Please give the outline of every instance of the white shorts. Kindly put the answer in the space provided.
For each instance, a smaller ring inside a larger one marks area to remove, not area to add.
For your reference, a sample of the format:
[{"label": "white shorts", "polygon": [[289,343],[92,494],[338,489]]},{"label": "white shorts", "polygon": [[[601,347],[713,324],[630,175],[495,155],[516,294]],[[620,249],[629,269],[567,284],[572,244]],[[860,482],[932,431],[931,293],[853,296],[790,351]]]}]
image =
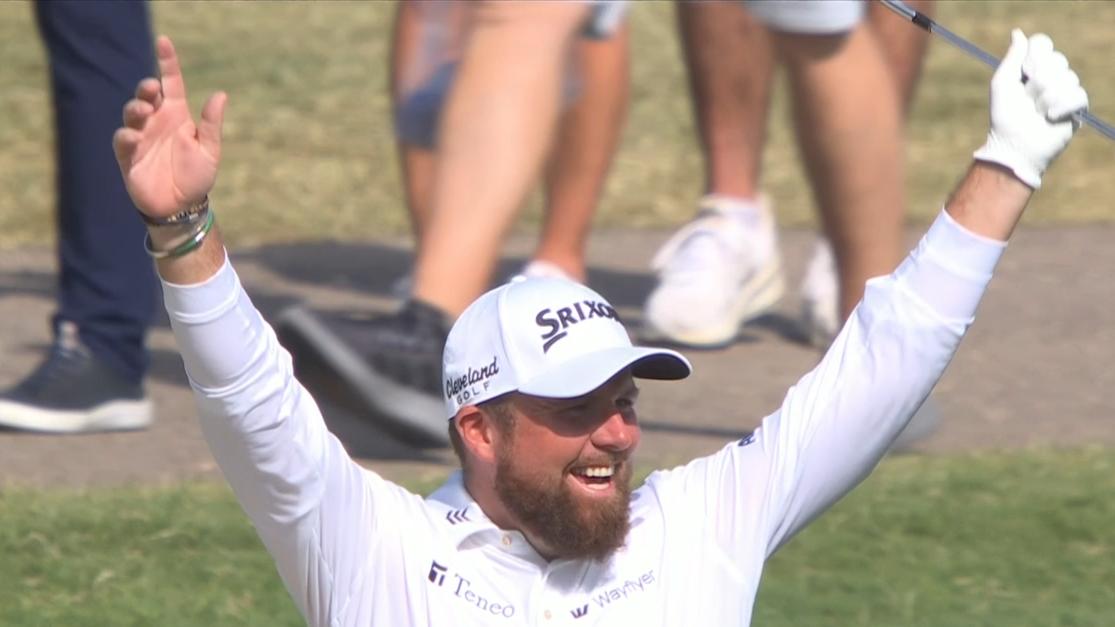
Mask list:
[{"label": "white shorts", "polygon": [[866,8],[866,2],[862,0],[743,0],[746,9],[769,28],[784,32],[802,34],[838,34],[852,30],[863,18]]}]

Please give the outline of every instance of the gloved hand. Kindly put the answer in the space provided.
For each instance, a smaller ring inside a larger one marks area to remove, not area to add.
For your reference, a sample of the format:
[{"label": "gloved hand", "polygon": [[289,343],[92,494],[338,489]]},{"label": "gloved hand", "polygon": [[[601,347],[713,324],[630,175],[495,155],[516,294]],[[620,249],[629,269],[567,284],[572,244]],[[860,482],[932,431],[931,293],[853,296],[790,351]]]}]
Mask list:
[{"label": "gloved hand", "polygon": [[[1010,169],[1019,179],[1032,188],[1039,189],[1044,171],[1068,144],[1079,123],[1072,115],[1088,108],[1088,98],[1076,74],[1069,66],[1066,57],[1054,49],[1052,40],[1042,33],[1027,38],[1021,30],[1015,29],[1011,33],[1012,43],[991,79],[990,109],[991,127],[985,144],[973,154],[976,159],[997,163]],[[1028,78],[1024,84],[1021,79],[1023,74]]]}]

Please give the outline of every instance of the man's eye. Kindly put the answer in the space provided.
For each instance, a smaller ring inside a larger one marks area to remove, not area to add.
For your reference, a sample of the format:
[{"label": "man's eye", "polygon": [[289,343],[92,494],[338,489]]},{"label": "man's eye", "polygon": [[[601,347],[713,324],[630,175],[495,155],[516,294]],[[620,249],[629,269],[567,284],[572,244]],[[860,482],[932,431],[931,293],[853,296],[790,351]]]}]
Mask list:
[{"label": "man's eye", "polygon": [[618,407],[621,409],[628,409],[633,408],[635,404],[634,399],[628,398],[621,398],[616,401],[617,408]]}]

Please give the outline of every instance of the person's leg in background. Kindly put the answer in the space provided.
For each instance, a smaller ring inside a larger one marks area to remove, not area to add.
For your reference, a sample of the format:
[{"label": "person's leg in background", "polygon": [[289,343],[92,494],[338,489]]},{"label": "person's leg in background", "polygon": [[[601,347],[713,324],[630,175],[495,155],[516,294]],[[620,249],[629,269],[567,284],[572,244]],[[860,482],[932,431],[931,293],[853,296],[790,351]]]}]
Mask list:
[{"label": "person's leg in background", "polygon": [[[560,118],[557,138],[546,169],[545,184],[544,222],[538,246],[524,273],[565,276],[580,281],[585,280],[585,251],[589,230],[623,126],[628,90],[628,37],[626,25],[620,24],[616,31],[601,37],[579,36],[565,77],[566,92],[573,92]],[[419,256],[425,227],[430,221],[436,157],[436,131],[444,97],[449,89],[468,22],[467,5],[424,4],[408,2],[400,3],[396,21],[392,62],[392,93],[407,204]],[[407,295],[413,282],[409,276],[399,284],[398,294]]]},{"label": "person's leg in background", "polygon": [[[767,243],[773,239],[773,219],[760,194],[760,171],[774,60],[766,25],[750,12],[780,11],[773,1],[743,10],[735,3],[679,3],[677,9],[698,128],[705,156],[708,196],[701,201],[702,216],[667,243],[655,261],[660,283],[647,305],[648,335],[687,345],[706,346],[730,342],[738,325],[767,310],[782,292],[776,247]],[[816,345],[826,347],[863,287],[841,295],[832,250],[825,238],[819,238],[803,284],[803,309],[807,332]],[[905,112],[910,104],[929,38],[877,3],[870,3],[868,22],[877,33]],[[759,216],[752,221],[766,228],[739,229],[739,222],[720,219],[723,214]],[[847,282],[858,284],[861,273],[853,263],[845,268]],[[915,0],[917,10],[932,11],[933,0]],[[704,307],[685,306],[691,302],[704,302]],[[723,298],[730,293],[736,301]]]},{"label": "person's leg in background", "polygon": [[[740,324],[774,304],[774,299],[755,298],[759,290],[738,289],[751,277],[771,276],[758,269],[777,266],[777,251],[762,228],[740,229],[740,220],[725,220],[722,215],[746,216],[746,208],[769,217],[769,210],[758,201],[761,158],[772,74],[771,43],[766,33],[790,12],[790,28],[798,18],[805,18],[806,29],[837,30],[835,35],[776,34],[781,60],[789,64],[799,140],[826,231],[839,237],[843,261],[838,271],[829,245],[820,237],[802,288],[807,329],[815,345],[825,347],[862,294],[866,278],[889,272],[900,256],[904,191],[900,99],[907,105],[924,53],[925,38],[901,39],[902,33],[889,31],[885,58],[871,35],[862,32],[861,6],[817,3],[745,2],[746,12],[736,3],[682,3],[679,13],[698,125],[705,153],[708,191],[714,195],[704,200],[702,215],[667,242],[656,261],[660,279],[646,309],[650,335],[689,345],[712,346],[732,341]],[[722,294],[746,295],[751,301],[725,304]],[[877,173],[889,176],[877,194],[871,177]],[[877,91],[887,92],[878,100],[865,102],[865,97]],[[887,30],[889,15],[872,15]],[[731,200],[733,212],[725,211],[725,196]],[[751,206],[739,204],[738,199],[751,199]],[[844,23],[833,29],[832,19]]]},{"label": "person's leg in background", "polygon": [[487,288],[501,253],[502,240],[538,177],[553,145],[562,104],[563,80],[572,46],[593,9],[590,4],[578,2],[519,2],[485,1],[469,5],[468,33],[436,129],[436,154],[428,215],[421,231],[411,296],[397,312],[365,322],[337,320],[327,329],[308,315],[294,311],[279,322],[278,333],[295,357],[295,363],[318,360],[334,383],[358,396],[368,419],[417,441],[445,443],[441,359],[450,321]]},{"label": "person's leg in background", "polygon": [[127,194],[112,154],[111,139],[120,122],[120,111],[141,79],[154,73],[154,50],[147,5],[143,2],[35,2],[36,18],[49,55],[56,128],[59,280],[58,309],[53,319],[55,342],[49,357],[33,374],[0,398],[0,423],[29,429],[66,432],[142,428],[151,422],[151,404],[142,388],[149,361],[144,339],[157,305],[157,286],[152,263],[143,250],[144,226]]},{"label": "person's leg in background", "polygon": [[759,197],[762,156],[765,141],[775,65],[769,32],[737,2],[682,2],[675,4],[695,120],[705,165],[705,189],[707,194],[754,201]]},{"label": "person's leg in background", "polygon": [[545,218],[538,246],[525,273],[563,275],[581,282],[586,280],[585,254],[589,232],[625,122],[629,87],[629,40],[627,24],[621,24],[615,32],[605,37],[580,37],[574,47],[573,71],[577,84],[575,98],[562,114],[555,143],[546,171]]},{"label": "person's leg in background", "polygon": [[878,38],[864,21],[845,34],[804,34],[781,32],[775,35],[776,46],[788,70],[796,130],[801,154],[827,238],[832,245],[840,282],[839,318],[844,320],[862,297],[866,279],[891,272],[901,257],[904,213],[904,159],[901,105]]},{"label": "person's leg in background", "polygon": [[[868,12],[868,23],[877,35],[890,68],[903,108],[904,115],[909,112],[924,63],[930,35],[921,29],[911,27],[909,23],[878,2],[870,2]],[[905,4],[915,10],[931,18],[935,11],[936,0],[906,0]]]},{"label": "person's leg in background", "polygon": [[[902,123],[905,124],[922,67],[930,35],[913,27],[878,2],[871,2],[867,11],[867,24],[876,34],[892,78],[892,84],[897,90],[901,107]],[[826,347],[838,330],[846,314],[847,299],[842,301],[832,249],[827,239],[819,239],[803,282],[802,296],[805,327],[813,343]],[[908,4],[919,11],[931,16],[935,4],[933,0],[914,0]]]},{"label": "person's leg in background", "polygon": [[[878,35],[885,56],[888,61],[902,107],[903,125],[907,123],[914,96],[921,74],[930,38],[930,34],[909,25],[880,3],[871,1],[868,12],[868,22]],[[941,422],[941,414],[938,404],[931,395],[923,404],[906,428],[895,441],[892,450],[900,451],[932,434]],[[907,5],[925,15],[932,16],[935,10],[935,0],[906,0]]]},{"label": "person's leg in background", "polygon": [[[781,61],[787,66],[799,146],[827,238],[831,244],[839,285],[836,316],[830,332],[813,332],[814,342],[824,345],[862,298],[867,278],[891,273],[902,255],[905,206],[904,122],[907,103],[902,100],[912,92],[912,83],[900,83],[889,58],[878,34],[866,19],[856,19],[854,14],[868,10],[864,4],[832,2],[807,8],[830,14],[767,14],[767,22],[775,34],[775,44]],[[934,431],[940,419],[933,403],[925,403],[893,446],[899,450]],[[808,305],[810,283],[819,255],[815,255],[805,287],[804,299]],[[766,12],[779,7],[772,4],[748,3],[757,11]],[[814,307],[827,303],[831,311],[834,299],[814,299]],[[801,26],[812,18],[817,29]],[[905,74],[911,82],[917,75],[917,70]]]},{"label": "person's leg in background", "polygon": [[585,3],[482,2],[476,5],[467,44],[440,123],[433,205],[434,219],[426,230],[416,264],[414,297],[454,318],[487,287],[500,255],[501,243],[515,215],[540,172],[553,141],[560,110],[564,70],[571,45],[590,11]]},{"label": "person's leg in background", "polygon": [[740,324],[769,310],[783,293],[783,281],[773,216],[760,190],[760,174],[775,61],[767,29],[737,2],[680,2],[676,3],[678,25],[684,53],[695,120],[705,164],[705,197],[700,200],[698,217],[667,242],[654,259],[659,281],[646,306],[647,334],[653,338],[696,347],[715,347],[734,341]]},{"label": "person's leg in background", "polygon": [[[421,250],[423,232],[430,219],[436,157],[436,135],[442,108],[456,68],[463,43],[467,35],[469,10],[467,4],[442,1],[427,2],[405,1],[397,4],[390,61],[390,90],[405,202],[409,213],[416,254]],[[412,279],[406,281],[408,293]]]}]

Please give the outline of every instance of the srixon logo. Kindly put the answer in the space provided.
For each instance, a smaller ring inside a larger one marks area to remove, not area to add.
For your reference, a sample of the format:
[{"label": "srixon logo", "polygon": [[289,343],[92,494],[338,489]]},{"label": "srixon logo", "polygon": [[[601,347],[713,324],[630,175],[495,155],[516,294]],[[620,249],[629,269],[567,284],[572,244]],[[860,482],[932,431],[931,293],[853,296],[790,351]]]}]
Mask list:
[{"label": "srixon logo", "polygon": [[498,357],[494,356],[492,362],[480,368],[469,368],[466,373],[459,376],[445,379],[446,397],[451,398],[460,396],[457,402],[465,402],[470,398],[479,394],[488,387],[489,379],[499,373]]},{"label": "srixon logo", "polygon": [[601,301],[583,300],[555,310],[548,308],[539,311],[535,318],[536,324],[546,330],[541,336],[543,343],[543,353],[548,352],[549,348],[558,341],[568,335],[568,327],[593,318],[610,319],[618,322],[619,318],[616,310],[606,303]]}]

